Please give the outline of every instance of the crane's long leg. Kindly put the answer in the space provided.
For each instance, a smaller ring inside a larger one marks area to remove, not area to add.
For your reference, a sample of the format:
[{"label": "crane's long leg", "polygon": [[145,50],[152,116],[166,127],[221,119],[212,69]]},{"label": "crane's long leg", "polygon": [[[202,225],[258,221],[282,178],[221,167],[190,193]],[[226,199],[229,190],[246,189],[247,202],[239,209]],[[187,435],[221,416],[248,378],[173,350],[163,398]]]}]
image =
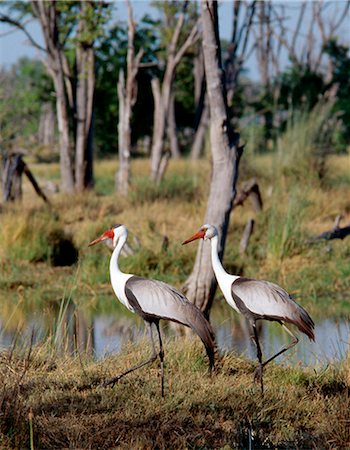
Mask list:
[{"label": "crane's long leg", "polygon": [[129,369],[123,373],[117,376],[105,381],[103,384],[104,386],[113,385],[118,382],[121,378],[130,373],[140,368],[153,362],[157,359],[157,354],[153,337],[152,328],[151,323],[147,322],[145,322],[147,328],[148,328],[152,344],[152,354],[150,358],[145,361],[138,364]]},{"label": "crane's long leg", "polygon": [[163,398],[164,396],[164,353],[161,335],[159,325],[159,321],[157,322],[155,322],[156,327],[158,332],[159,342],[160,347],[159,356],[161,364],[161,393]]},{"label": "crane's long leg", "polygon": [[292,331],[287,328],[283,322],[279,322],[289,335],[293,338],[292,342],[288,345],[284,347],[278,352],[272,356],[263,363],[262,362],[262,354],[259,342],[258,334],[254,323],[253,325],[254,337],[257,347],[257,356],[259,360],[259,365],[256,369],[254,375],[254,381],[260,381],[261,385],[261,390],[263,394],[263,368],[269,363],[277,357],[288,350],[296,345],[300,341],[292,332]]},{"label": "crane's long leg", "polygon": [[270,362],[277,357],[289,349],[295,346],[299,341],[299,339],[293,334],[291,330],[288,329],[284,323],[281,323],[281,324],[284,329],[293,339],[291,343],[288,346],[284,347],[277,353],[264,362],[262,365],[264,367]]},{"label": "crane's long leg", "polygon": [[254,375],[254,379],[255,383],[260,381],[262,395],[264,390],[263,387],[263,378],[262,374],[263,368],[262,357],[262,353],[259,341],[258,333],[256,327],[256,323],[254,322],[252,326],[254,334],[253,337],[255,341],[257,349],[257,357],[259,361],[259,365],[256,369]]}]

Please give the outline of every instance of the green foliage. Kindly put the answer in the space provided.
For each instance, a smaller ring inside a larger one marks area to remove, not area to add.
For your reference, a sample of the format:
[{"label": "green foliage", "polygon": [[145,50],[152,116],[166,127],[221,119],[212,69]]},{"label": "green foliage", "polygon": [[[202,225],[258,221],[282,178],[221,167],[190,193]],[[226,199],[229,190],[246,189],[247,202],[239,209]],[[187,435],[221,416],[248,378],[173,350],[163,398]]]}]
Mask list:
[{"label": "green foliage", "polygon": [[336,86],[337,90],[336,94],[337,100],[334,106],[334,113],[336,113],[341,123],[342,129],[337,132],[335,141],[337,148],[343,149],[345,145],[349,144],[350,140],[350,104],[349,100],[350,96],[350,79],[349,75],[350,71],[350,61],[349,48],[337,43],[337,40],[331,40],[325,45],[324,52],[329,55],[332,65],[332,79],[328,85]]},{"label": "green foliage", "polygon": [[15,139],[18,145],[32,146],[36,144],[36,135],[38,128],[42,104],[46,102],[52,102],[52,83],[47,74],[43,64],[39,61],[22,58],[14,65],[9,69],[2,69],[0,76],[2,81],[0,89],[1,100],[0,107],[1,139],[3,143],[8,144]]},{"label": "green foliage", "polygon": [[[98,154],[106,155],[117,152],[117,128],[119,117],[117,89],[117,82],[120,69],[126,74],[127,36],[127,25],[118,23],[107,30],[104,39],[99,40],[96,50],[96,65],[95,124],[95,140]],[[150,82],[150,73],[142,68],[138,74],[138,97],[133,110],[132,125],[132,143],[144,135],[150,135],[153,121],[152,113],[153,99]],[[145,16],[138,25],[135,35],[135,55],[142,47],[144,51],[142,62],[155,63],[155,53],[159,43],[154,29],[156,22]]]},{"label": "green foliage", "polygon": [[281,74],[280,78],[277,82],[280,84],[280,90],[279,103],[285,107],[286,109],[293,108],[309,110],[318,102],[321,95],[325,92],[326,86],[322,76],[319,74],[312,71],[308,66],[304,67],[295,64],[287,68],[285,72]]}]

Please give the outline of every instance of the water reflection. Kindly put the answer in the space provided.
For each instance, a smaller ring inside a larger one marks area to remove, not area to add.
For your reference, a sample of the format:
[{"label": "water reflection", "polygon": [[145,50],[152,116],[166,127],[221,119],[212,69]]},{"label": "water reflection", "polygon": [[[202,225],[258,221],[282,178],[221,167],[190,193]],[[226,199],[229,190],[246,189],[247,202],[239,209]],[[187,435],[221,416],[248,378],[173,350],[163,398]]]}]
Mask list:
[{"label": "water reflection", "polygon": [[[14,341],[19,345],[25,345],[30,342],[32,333],[34,333],[33,343],[37,343],[50,335],[58,351],[71,353],[86,351],[98,358],[102,358],[109,354],[118,353],[124,344],[131,341],[135,343],[144,336],[144,328],[142,320],[133,315],[127,314],[98,314],[94,315],[76,307],[72,302],[64,310],[59,319],[52,319],[47,312],[37,311],[29,315],[27,323],[16,329],[9,330],[0,317],[0,348],[10,348]],[[323,365],[332,361],[336,362],[344,359],[349,350],[350,336],[350,326],[348,320],[334,320],[326,319],[316,323],[316,343],[311,343],[307,337],[298,332],[299,344],[290,351],[278,358],[277,362],[289,365],[297,364],[306,365]],[[221,351],[232,351],[256,359],[256,349],[250,337],[250,329],[245,319],[219,303],[213,308],[212,321],[215,330],[218,346]],[[290,338],[277,323],[260,322],[260,339],[265,357],[274,354],[285,344],[290,342]],[[166,334],[175,333],[167,328]]]},{"label": "water reflection", "polygon": [[[276,362],[282,363],[288,365],[300,364],[306,366],[321,365],[330,362],[335,362],[344,359],[350,348],[350,328],[349,321],[345,320],[331,320],[327,319],[322,321],[316,322],[315,331],[315,342],[311,342],[304,334],[297,332],[299,342],[294,348],[277,358]],[[219,348],[226,351],[233,351],[246,356],[252,359],[256,359],[256,348],[253,342],[249,337],[249,328],[244,318],[237,318],[214,324]],[[278,324],[264,321],[260,323],[260,339],[263,349],[263,353],[265,357],[270,356],[278,352],[282,346],[290,342],[290,337]]]}]

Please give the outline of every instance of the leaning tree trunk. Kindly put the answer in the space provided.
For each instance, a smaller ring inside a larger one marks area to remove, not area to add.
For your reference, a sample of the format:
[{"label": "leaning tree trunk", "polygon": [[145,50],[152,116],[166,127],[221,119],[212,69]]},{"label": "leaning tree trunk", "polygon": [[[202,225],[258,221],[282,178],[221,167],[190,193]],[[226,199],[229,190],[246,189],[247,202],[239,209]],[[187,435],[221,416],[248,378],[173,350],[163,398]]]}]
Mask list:
[{"label": "leaning tree trunk", "polygon": [[[204,222],[214,224],[219,229],[219,254],[222,259],[230,214],[236,192],[236,184],[238,173],[238,166],[241,150],[238,146],[239,135],[233,132],[230,125],[227,109],[224,76],[221,66],[220,53],[220,44],[218,30],[217,1],[201,1],[201,14],[203,30],[203,48],[208,97],[210,110],[210,132],[212,155],[212,177],[206,213]],[[217,285],[211,264],[210,243],[201,241],[198,248],[195,264],[192,272],[186,283],[185,288],[188,298],[194,303],[209,317],[211,307]]]}]

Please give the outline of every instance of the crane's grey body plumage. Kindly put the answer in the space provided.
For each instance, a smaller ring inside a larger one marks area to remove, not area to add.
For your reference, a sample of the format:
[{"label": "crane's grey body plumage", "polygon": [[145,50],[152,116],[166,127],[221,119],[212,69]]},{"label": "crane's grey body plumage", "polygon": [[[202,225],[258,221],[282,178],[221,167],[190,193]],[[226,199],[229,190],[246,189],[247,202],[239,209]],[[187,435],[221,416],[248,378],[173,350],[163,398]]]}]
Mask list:
[{"label": "crane's grey body plumage", "polygon": [[206,349],[209,359],[211,368],[214,363],[214,353],[215,345],[214,334],[209,324],[197,307],[190,302],[182,293],[173,287],[161,281],[132,276],[127,281],[125,285],[125,294],[134,311],[140,315],[146,321],[152,323],[164,319],[179,323],[189,327],[195,331],[201,339]]},{"label": "crane's grey body plumage", "polygon": [[232,282],[232,296],[240,312],[244,315],[251,321],[255,321],[259,319],[291,323],[297,326],[299,330],[303,332],[312,340],[314,340],[314,323],[306,310],[296,303],[292,297],[281,287],[271,282],[241,277]]}]

